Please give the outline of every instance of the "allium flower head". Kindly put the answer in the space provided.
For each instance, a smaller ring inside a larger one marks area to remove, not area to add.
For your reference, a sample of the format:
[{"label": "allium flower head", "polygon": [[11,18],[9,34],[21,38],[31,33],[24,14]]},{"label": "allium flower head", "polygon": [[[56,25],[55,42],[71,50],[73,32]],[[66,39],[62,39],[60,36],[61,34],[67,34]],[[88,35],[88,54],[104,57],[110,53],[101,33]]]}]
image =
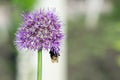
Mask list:
[{"label": "allium flower head", "polygon": [[26,14],[23,17],[23,23],[22,23],[20,28],[18,30],[16,34],[15,43],[16,46],[20,48],[25,48],[35,50],[39,50],[44,49],[52,51],[54,54],[59,55],[59,52],[60,42],[63,37],[63,35],[61,31],[61,23],[58,16],[57,16],[53,10],[52,11],[48,10],[49,11],[42,10],[40,10],[38,11]]}]

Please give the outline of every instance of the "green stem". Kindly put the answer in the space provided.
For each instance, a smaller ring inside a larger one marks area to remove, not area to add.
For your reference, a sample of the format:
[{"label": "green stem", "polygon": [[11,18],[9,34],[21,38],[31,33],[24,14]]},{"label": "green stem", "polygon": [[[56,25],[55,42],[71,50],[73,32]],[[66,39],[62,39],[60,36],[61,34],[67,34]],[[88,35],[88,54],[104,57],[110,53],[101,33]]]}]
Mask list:
[{"label": "green stem", "polygon": [[42,50],[41,50],[39,51],[38,52],[38,71],[37,76],[37,80],[42,80]]}]

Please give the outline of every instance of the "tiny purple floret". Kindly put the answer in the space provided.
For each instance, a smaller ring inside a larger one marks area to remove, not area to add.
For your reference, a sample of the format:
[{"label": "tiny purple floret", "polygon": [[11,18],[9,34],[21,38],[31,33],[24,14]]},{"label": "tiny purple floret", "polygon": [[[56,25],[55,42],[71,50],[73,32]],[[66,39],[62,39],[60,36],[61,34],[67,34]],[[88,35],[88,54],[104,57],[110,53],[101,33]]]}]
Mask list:
[{"label": "tiny purple floret", "polygon": [[23,15],[23,23],[22,23],[20,28],[18,30],[16,34],[15,43],[16,46],[20,48],[24,48],[32,50],[40,50],[44,49],[49,50],[49,49],[54,51],[55,54],[59,55],[60,47],[59,49],[61,41],[63,37],[63,33],[61,31],[61,21],[60,21],[58,16],[55,14],[54,10],[50,11],[51,10],[46,11],[44,10],[40,10],[38,11],[26,14]]}]

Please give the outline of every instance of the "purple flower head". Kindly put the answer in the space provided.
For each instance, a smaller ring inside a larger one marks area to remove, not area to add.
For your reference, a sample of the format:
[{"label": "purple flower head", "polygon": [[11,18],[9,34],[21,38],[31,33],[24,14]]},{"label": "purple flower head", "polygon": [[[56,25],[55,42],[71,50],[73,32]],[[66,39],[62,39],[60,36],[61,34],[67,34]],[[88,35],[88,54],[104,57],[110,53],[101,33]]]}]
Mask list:
[{"label": "purple flower head", "polygon": [[38,11],[26,14],[23,16],[24,20],[23,18],[23,23],[22,23],[20,28],[18,30],[16,34],[15,43],[16,46],[20,48],[25,48],[35,50],[40,50],[44,49],[52,51],[55,55],[59,55],[60,48],[59,50],[60,45],[60,41],[61,41],[63,37],[63,33],[61,31],[61,23],[58,16],[56,15],[54,11],[49,11],[51,10],[46,11],[44,10],[40,10]]}]

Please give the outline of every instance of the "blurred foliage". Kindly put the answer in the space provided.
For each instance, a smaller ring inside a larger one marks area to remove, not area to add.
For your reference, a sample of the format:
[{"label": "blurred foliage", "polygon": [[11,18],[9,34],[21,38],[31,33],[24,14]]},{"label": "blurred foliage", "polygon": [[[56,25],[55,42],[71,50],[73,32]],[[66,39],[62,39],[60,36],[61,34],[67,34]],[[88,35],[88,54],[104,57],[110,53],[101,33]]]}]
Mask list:
[{"label": "blurred foliage", "polygon": [[87,29],[87,27],[85,27],[85,21],[83,17],[79,16],[74,17],[74,19],[72,19],[68,20],[68,54],[69,52],[68,59],[69,66],[68,71],[68,80],[120,80],[120,75],[119,77],[120,71],[120,14],[120,0],[111,0],[113,4],[114,7],[111,13],[107,14],[101,14],[98,26],[96,26],[96,29],[92,30]]},{"label": "blurred foliage", "polygon": [[18,7],[19,7],[19,11],[20,9],[23,10],[27,10],[28,11],[32,9],[36,1],[37,0],[12,0],[12,3]]},{"label": "blurred foliage", "polygon": [[10,5],[11,13],[10,12],[11,22],[10,20],[11,24],[9,29],[9,40],[6,40],[9,42],[7,42],[2,46],[0,46],[0,52],[3,54],[0,54],[0,73],[1,71],[0,76],[0,80],[16,80],[16,65],[17,51],[14,44],[14,39],[16,31],[18,28],[19,26],[20,28],[20,24],[22,20],[21,15],[23,12],[28,12],[32,10],[34,6],[34,5],[36,2],[36,0],[7,0],[3,1],[4,0],[0,1],[0,3],[4,3],[5,4]]},{"label": "blurred foliage", "polygon": [[[69,50],[68,49],[69,53],[70,53],[78,54],[76,55],[75,54],[74,57],[73,56],[72,54],[70,54],[70,61],[71,63],[69,64],[77,64],[76,61],[74,61],[76,62],[72,61],[77,59],[77,61],[81,61],[78,59],[85,59],[84,57],[80,58],[77,58],[75,56],[79,56],[79,55],[81,56],[85,56],[85,57],[89,55],[94,55],[99,57],[104,55],[105,54],[107,49],[112,48],[113,48],[113,45],[115,41],[116,43],[116,40],[120,40],[119,34],[118,27],[115,27],[116,22],[115,24],[114,22],[112,23],[99,22],[101,23],[98,25],[96,30],[91,30],[93,31],[86,29],[85,25],[84,27],[84,22],[80,22],[81,20],[81,18],[77,18],[77,19],[74,20],[74,19],[68,22],[68,26],[70,26],[69,29],[68,34],[69,32],[68,37],[69,39],[68,46],[71,46]],[[71,58],[75,58],[76,59],[73,59]],[[116,45],[114,46],[115,48],[116,46]]]},{"label": "blurred foliage", "polygon": [[120,11],[120,0],[111,0],[114,6],[112,16],[113,20],[118,21],[119,20],[120,22],[120,15],[119,17]]}]

